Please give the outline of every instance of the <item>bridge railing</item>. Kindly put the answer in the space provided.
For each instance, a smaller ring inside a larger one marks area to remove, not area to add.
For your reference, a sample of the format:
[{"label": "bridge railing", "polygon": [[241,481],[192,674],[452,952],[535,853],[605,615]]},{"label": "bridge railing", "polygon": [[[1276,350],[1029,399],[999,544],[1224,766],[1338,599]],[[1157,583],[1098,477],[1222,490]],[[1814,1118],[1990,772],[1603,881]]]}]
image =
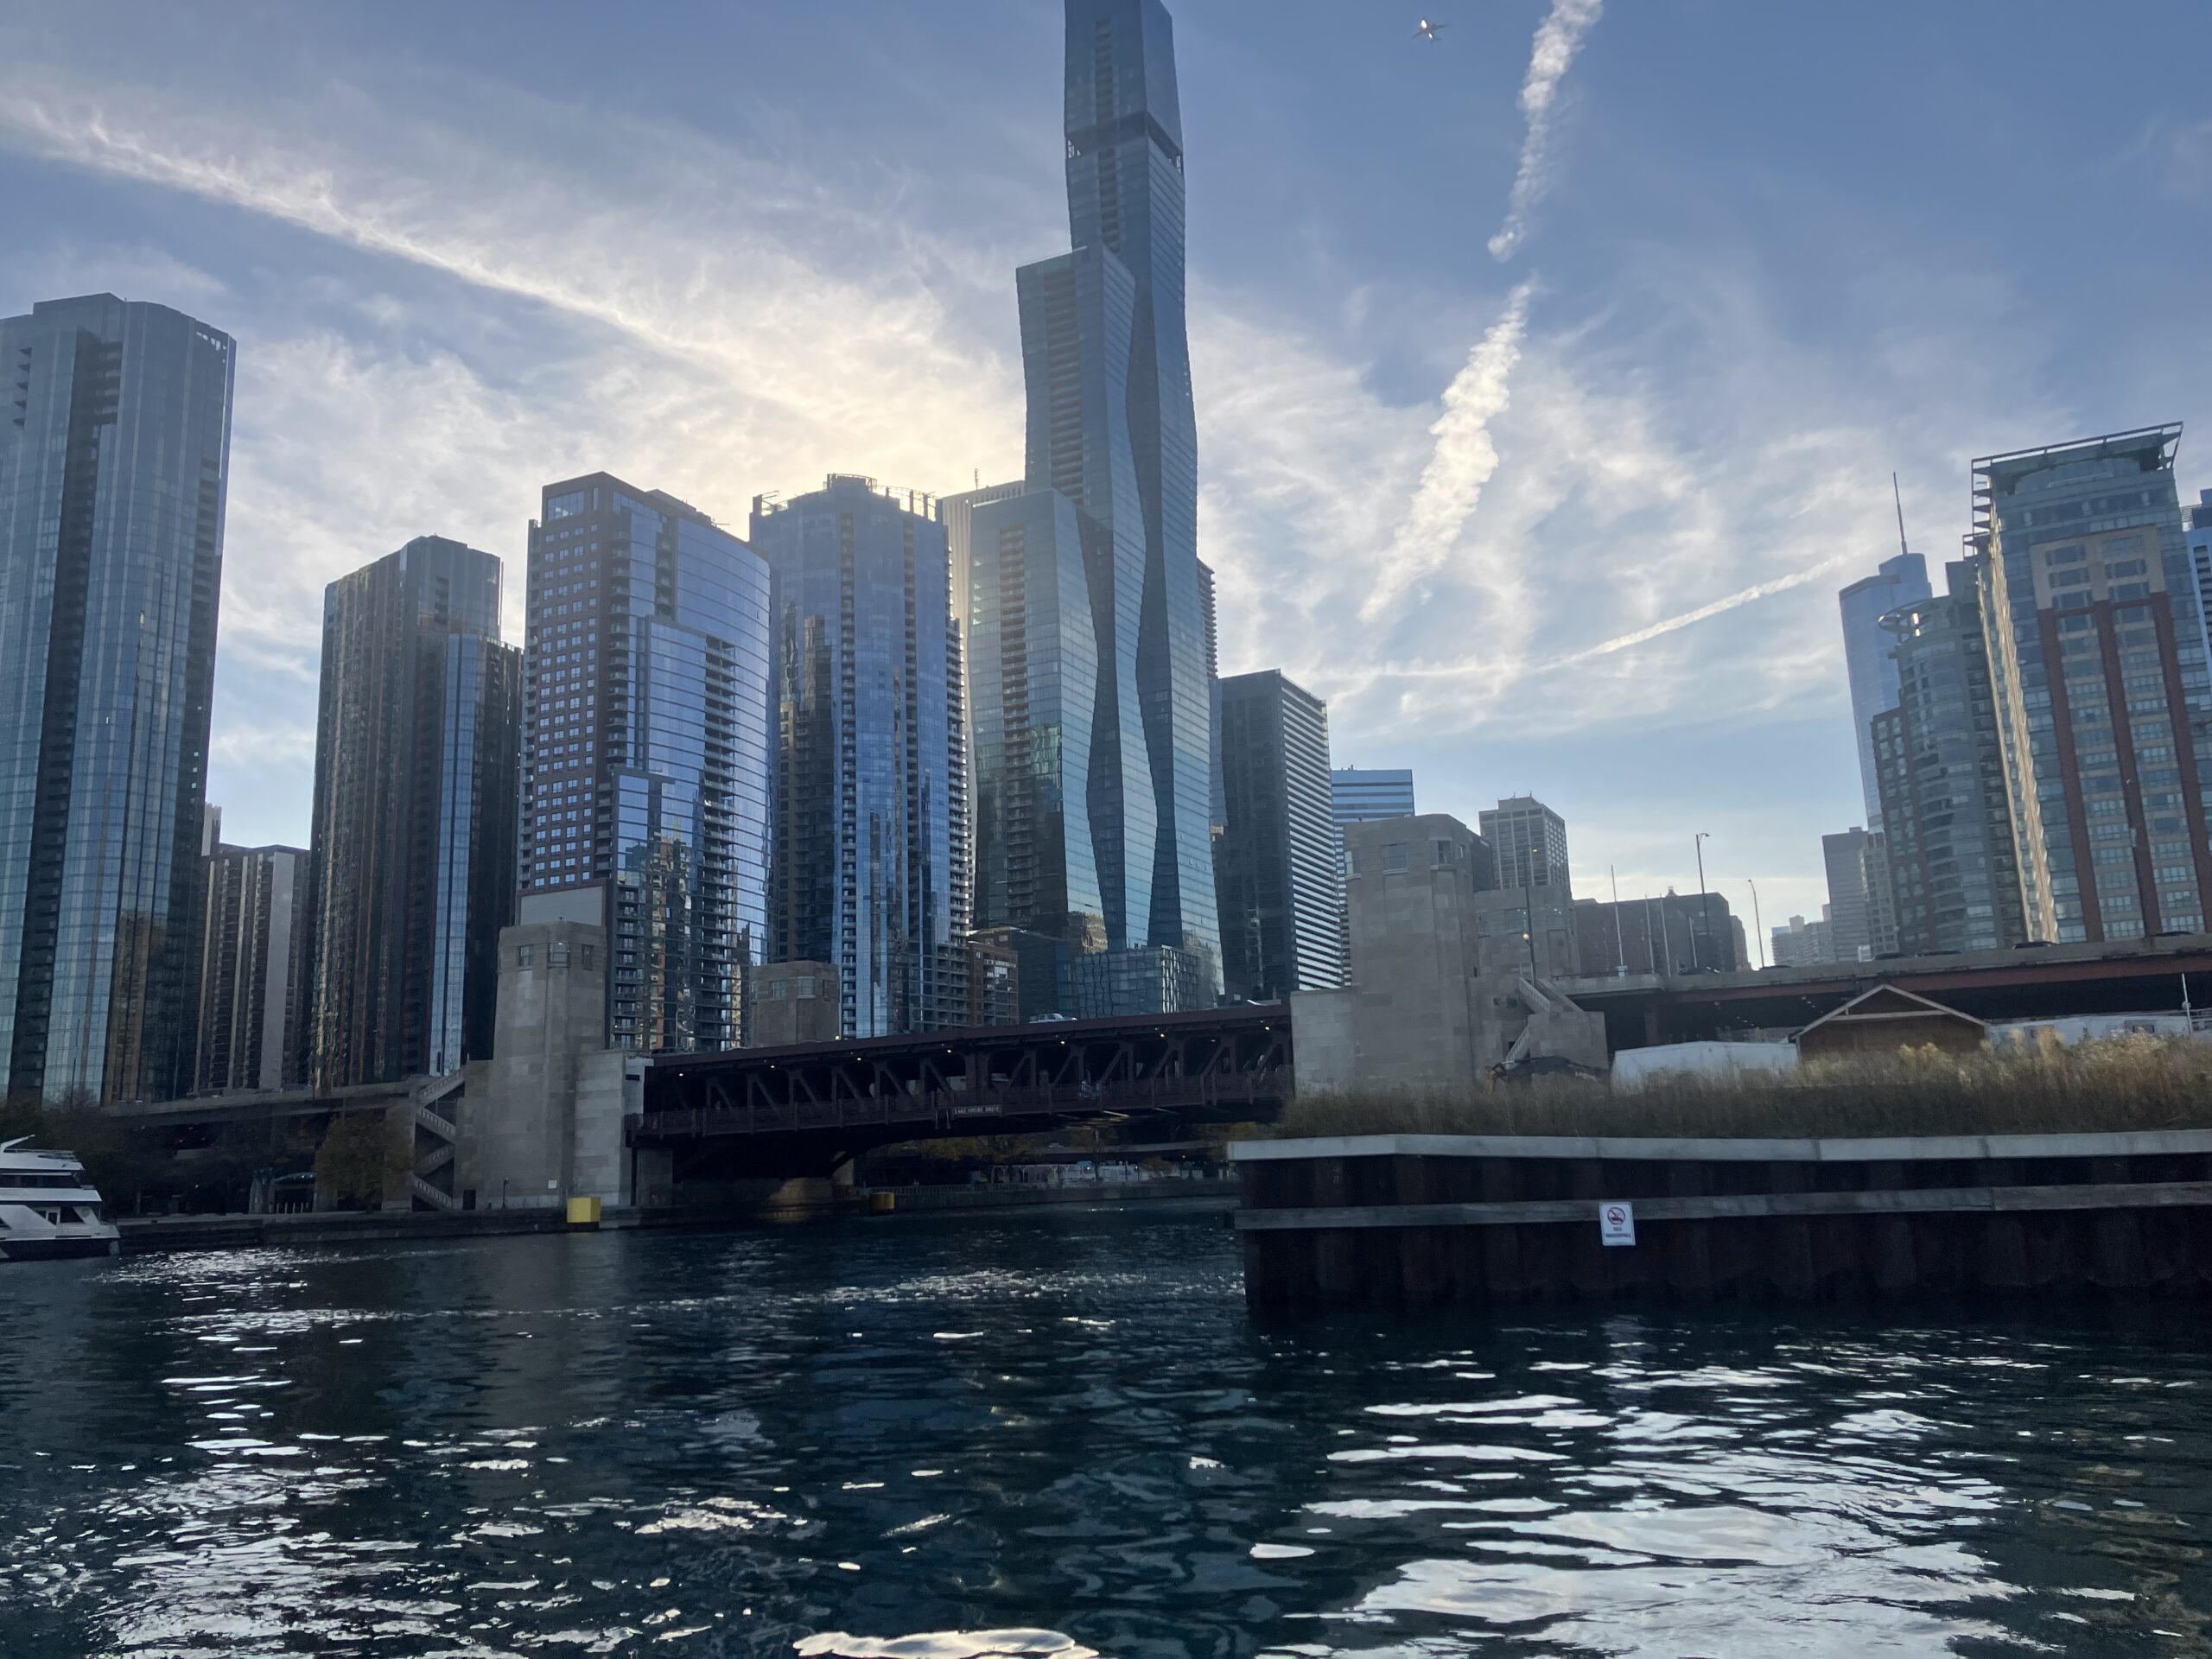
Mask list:
[{"label": "bridge railing", "polygon": [[632,1142],[733,1135],[791,1134],[909,1125],[939,1135],[1000,1133],[995,1125],[1007,1119],[1090,1116],[1265,1105],[1281,1101],[1290,1082],[1287,1068],[1274,1068],[1192,1077],[1171,1075],[1097,1084],[1051,1084],[875,1096],[830,1101],[648,1110],[630,1128]]}]

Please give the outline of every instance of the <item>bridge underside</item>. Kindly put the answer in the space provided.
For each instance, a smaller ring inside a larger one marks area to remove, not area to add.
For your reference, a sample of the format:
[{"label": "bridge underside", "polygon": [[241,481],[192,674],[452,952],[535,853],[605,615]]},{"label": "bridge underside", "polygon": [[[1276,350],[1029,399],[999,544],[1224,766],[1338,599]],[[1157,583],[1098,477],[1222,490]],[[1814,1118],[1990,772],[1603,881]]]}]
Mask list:
[{"label": "bridge underside", "polygon": [[842,1043],[823,1047],[749,1050],[662,1060],[646,1076],[645,1114],[630,1126],[631,1146],[671,1153],[678,1182],[829,1174],[848,1159],[881,1146],[922,1140],[1039,1133],[1071,1126],[1144,1121],[1150,1129],[1173,1123],[1234,1122],[1273,1118],[1290,1093],[1292,1052],[1287,1011],[1278,1007],[944,1033]]}]

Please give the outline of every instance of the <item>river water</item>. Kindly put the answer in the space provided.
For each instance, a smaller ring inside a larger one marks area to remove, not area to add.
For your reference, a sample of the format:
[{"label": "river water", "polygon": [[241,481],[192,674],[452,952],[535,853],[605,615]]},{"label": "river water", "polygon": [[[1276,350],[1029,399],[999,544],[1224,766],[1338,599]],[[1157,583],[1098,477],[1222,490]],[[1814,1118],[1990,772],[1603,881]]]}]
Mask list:
[{"label": "river water", "polygon": [[1212,1213],[1058,1211],[878,1220],[735,1234],[602,1234],[0,1268],[0,1654],[31,1656],[640,1654],[912,1656],[1542,1655],[2198,1654],[2212,1651],[2212,1344],[2198,1311],[1558,1312],[1259,1325],[1243,1310],[1233,1237]]}]

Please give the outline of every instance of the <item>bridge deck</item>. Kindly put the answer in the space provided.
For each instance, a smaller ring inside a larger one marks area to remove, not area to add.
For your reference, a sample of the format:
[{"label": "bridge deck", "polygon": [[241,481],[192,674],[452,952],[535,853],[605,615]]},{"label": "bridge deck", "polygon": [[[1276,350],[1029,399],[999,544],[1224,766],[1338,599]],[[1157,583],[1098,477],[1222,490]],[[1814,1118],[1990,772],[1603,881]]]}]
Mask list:
[{"label": "bridge deck", "polygon": [[1010,1128],[1130,1116],[1183,1114],[1224,1119],[1270,1113],[1290,1091],[1291,1041],[1287,1009],[1269,1006],[1234,1007],[1134,1019],[1056,1022],[662,1058],[646,1073],[645,1114],[630,1127],[632,1145],[682,1146],[714,1138],[861,1135],[871,1141],[1008,1132]]}]

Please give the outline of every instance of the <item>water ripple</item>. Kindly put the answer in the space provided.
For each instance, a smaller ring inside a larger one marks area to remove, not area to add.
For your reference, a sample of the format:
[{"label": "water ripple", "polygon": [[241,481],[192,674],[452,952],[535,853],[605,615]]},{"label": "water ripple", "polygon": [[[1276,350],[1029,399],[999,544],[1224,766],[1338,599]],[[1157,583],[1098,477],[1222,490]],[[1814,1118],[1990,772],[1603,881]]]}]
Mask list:
[{"label": "water ripple", "polygon": [[1210,1217],[1084,1212],[931,1218],[721,1236],[609,1235],[67,1264],[0,1272],[0,1651],[139,1656],[683,1654],[907,1659],[1500,1655],[1702,1655],[2212,1652],[2212,1421],[2201,1407],[2212,1357],[2201,1322],[2154,1308],[1986,1313],[1545,1313],[1255,1326],[1243,1313],[1232,1239]]}]

